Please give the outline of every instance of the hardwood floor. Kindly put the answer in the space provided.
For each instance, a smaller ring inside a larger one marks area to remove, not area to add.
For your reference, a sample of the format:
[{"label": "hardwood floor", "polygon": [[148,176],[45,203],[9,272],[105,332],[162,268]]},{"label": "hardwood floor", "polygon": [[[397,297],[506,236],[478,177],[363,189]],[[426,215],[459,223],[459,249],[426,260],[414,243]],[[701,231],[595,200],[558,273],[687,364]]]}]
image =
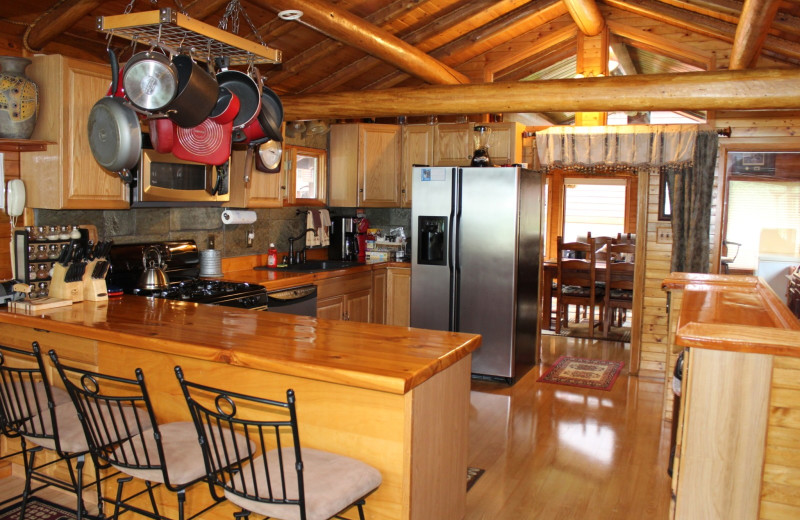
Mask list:
[{"label": "hardwood floor", "polygon": [[628,376],[625,369],[610,392],[536,382],[537,378],[562,354],[591,358],[627,361],[630,352],[628,344],[543,335],[542,362],[510,388],[504,385],[472,380],[469,465],[485,469],[485,473],[467,494],[467,520],[579,519],[584,520],[667,519],[670,492],[667,471],[670,429],[661,419],[663,383]]},{"label": "hardwood floor", "polygon": [[[469,465],[485,469],[482,476],[467,494],[467,520],[614,520],[667,519],[669,504],[669,479],[666,472],[669,447],[669,424],[661,420],[663,384],[628,376],[625,369],[609,392],[536,382],[537,378],[561,355],[627,361],[630,352],[626,344],[555,336],[543,336],[542,362],[513,386],[473,380],[471,397]],[[0,480],[0,500],[20,489],[21,478],[10,477]],[[57,495],[44,497],[69,506],[74,505],[74,497],[57,491]]]}]

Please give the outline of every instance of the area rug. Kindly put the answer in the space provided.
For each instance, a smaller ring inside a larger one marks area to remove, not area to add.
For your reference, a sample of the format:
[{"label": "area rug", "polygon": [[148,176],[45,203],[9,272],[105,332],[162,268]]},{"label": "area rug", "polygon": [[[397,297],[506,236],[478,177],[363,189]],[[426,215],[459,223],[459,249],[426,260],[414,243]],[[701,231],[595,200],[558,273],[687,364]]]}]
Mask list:
[{"label": "area rug", "polygon": [[536,382],[542,382],[610,391],[624,365],[624,362],[608,361],[561,356],[556,361]]},{"label": "area rug", "polygon": [[467,472],[467,490],[468,492],[471,488],[483,474],[485,470],[483,469],[472,467],[468,467]]},{"label": "area rug", "polygon": [[[37,497],[32,497],[28,502],[25,513],[25,520],[75,520],[77,517],[73,511],[51,503]],[[19,513],[21,506],[21,501],[20,501],[0,511],[0,520],[19,520]]]}]

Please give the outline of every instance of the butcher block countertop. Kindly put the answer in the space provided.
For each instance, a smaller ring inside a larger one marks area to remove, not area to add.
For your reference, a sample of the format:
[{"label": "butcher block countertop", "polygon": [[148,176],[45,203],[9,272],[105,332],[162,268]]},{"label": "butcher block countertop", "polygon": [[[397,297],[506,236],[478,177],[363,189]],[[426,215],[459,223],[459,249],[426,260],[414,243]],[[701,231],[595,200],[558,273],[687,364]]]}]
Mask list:
[{"label": "butcher block countertop", "polygon": [[[127,295],[107,302],[83,302],[63,307],[27,313],[8,309],[0,310],[0,322],[129,346],[134,348],[179,355],[198,359],[398,394],[403,394],[465,357],[480,346],[480,335],[446,332],[344,321],[337,321]],[[264,271],[250,271],[255,273],[274,274]]]},{"label": "butcher block countertop", "polygon": [[800,323],[783,302],[762,279],[752,276],[686,274],[679,273],[664,281],[664,285],[674,289],[682,287],[684,291],[676,338],[676,343],[681,346],[751,353],[757,353],[796,357],[800,357]]}]

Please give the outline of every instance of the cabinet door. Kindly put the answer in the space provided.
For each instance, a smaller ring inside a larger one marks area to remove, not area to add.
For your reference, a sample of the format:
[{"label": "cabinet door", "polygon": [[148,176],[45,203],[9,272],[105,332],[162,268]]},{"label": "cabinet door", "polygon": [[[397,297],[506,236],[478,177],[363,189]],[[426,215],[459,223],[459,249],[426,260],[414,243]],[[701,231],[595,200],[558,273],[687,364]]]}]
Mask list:
[{"label": "cabinet door", "polygon": [[94,159],[88,143],[88,116],[95,103],[107,93],[110,81],[110,70],[107,66],[65,58],[59,55],[46,55],[32,57],[33,63],[26,70],[27,74],[39,87],[42,96],[36,128],[31,138],[52,142],[45,151],[25,153],[20,156],[20,175],[27,187],[27,206],[35,208],[62,209],[125,209],[129,207],[129,190],[116,173],[105,171]]},{"label": "cabinet door", "polygon": [[256,169],[254,158],[251,153],[249,161],[247,161],[247,153],[243,150],[234,150],[231,155],[230,170],[230,200],[223,205],[231,207],[264,208],[275,208],[283,206],[285,183],[285,173],[283,169],[277,173],[265,173]]},{"label": "cabinet door", "polygon": [[373,270],[373,280],[372,289],[373,299],[372,316],[371,323],[385,323],[387,303],[386,299],[387,283],[387,268],[377,268]]},{"label": "cabinet door", "polygon": [[329,206],[340,207],[354,207],[359,205],[358,198],[358,137],[359,133],[358,124],[336,124],[331,126],[330,137],[330,155],[329,159],[330,167],[328,194],[329,200]]},{"label": "cabinet door", "polygon": [[522,133],[524,130],[524,125],[514,122],[506,123],[491,123],[487,125],[492,129],[488,142],[490,159],[495,166],[518,163],[522,163]]},{"label": "cabinet door", "polygon": [[386,318],[384,323],[389,325],[410,326],[410,290],[411,286],[410,279],[410,269],[406,268],[389,268],[387,271]]},{"label": "cabinet door", "polygon": [[284,170],[286,174],[286,205],[299,206],[323,206],[327,198],[327,175],[326,171],[327,165],[327,151],[320,149],[288,145],[284,149]]},{"label": "cabinet door", "polygon": [[474,147],[471,142],[473,124],[465,123],[467,124],[439,124],[435,126],[434,159],[434,165],[439,166],[470,166]]},{"label": "cabinet door", "polygon": [[364,290],[352,292],[345,295],[345,300],[344,304],[345,312],[344,319],[353,321],[369,323],[371,316],[371,289],[364,289]]},{"label": "cabinet door", "polygon": [[409,125],[402,128],[402,152],[400,194],[400,207],[411,207],[412,199],[412,180],[411,176],[413,165],[433,165],[434,126],[430,125]]},{"label": "cabinet door", "polygon": [[341,320],[344,316],[344,296],[342,295],[330,296],[332,297],[321,298],[317,300],[317,318],[336,320]]},{"label": "cabinet door", "polygon": [[359,132],[358,197],[360,205],[371,207],[399,207],[399,177],[401,170],[400,162],[401,156],[401,136],[400,127],[396,125],[360,125]]}]

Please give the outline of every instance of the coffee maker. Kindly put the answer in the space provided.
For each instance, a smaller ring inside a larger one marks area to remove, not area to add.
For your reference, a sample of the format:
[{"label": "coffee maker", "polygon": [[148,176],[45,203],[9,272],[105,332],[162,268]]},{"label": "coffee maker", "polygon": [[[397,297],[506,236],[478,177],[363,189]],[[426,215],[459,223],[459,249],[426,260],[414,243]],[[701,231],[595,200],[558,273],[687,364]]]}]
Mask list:
[{"label": "coffee maker", "polygon": [[331,223],[330,244],[328,254],[329,259],[336,260],[357,261],[359,252],[358,241],[358,223],[360,219],[354,217],[332,216]]}]

